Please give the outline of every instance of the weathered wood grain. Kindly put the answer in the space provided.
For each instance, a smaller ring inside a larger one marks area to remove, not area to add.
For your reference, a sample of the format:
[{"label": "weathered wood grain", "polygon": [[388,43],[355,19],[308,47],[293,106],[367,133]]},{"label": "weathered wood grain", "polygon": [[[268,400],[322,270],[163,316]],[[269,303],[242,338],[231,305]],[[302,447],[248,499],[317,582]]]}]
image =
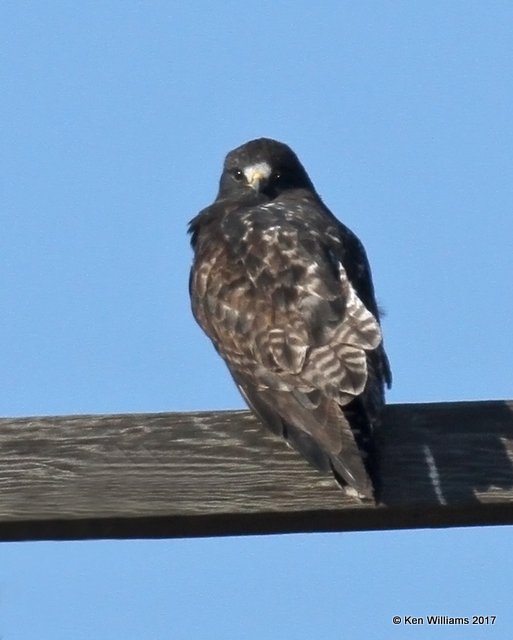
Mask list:
[{"label": "weathered wood grain", "polygon": [[331,478],[318,474],[280,440],[267,432],[248,412],[188,413],[0,419],[0,540],[165,537],[352,530],[513,523],[513,402],[493,401],[389,406],[379,435],[382,485],[380,507],[348,499]]}]

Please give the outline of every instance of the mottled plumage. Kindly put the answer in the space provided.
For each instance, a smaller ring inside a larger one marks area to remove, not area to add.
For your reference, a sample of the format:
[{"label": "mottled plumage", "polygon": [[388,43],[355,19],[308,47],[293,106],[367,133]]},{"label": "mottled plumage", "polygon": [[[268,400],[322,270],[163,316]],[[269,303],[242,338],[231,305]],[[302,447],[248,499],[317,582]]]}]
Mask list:
[{"label": "mottled plumage", "polygon": [[195,256],[189,284],[194,316],[225,361],[245,400],[265,425],[286,440],[321,471],[333,471],[338,480],[363,497],[370,497],[377,482],[372,461],[372,432],[384,403],[384,385],[390,385],[391,375],[383,345],[371,274],[364,248],[356,236],[333,216],[318,196],[303,166],[288,145],[264,138],[248,142],[227,155],[216,200],[189,223]]}]

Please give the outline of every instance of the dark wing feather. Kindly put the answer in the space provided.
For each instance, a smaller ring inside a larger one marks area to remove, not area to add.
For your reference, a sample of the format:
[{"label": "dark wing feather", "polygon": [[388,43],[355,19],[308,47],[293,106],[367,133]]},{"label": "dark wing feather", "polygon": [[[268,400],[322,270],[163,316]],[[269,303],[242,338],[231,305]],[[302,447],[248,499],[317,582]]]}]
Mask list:
[{"label": "dark wing feather", "polygon": [[[362,496],[372,496],[372,485],[362,457],[359,435],[345,413],[356,398],[377,393],[369,387],[369,380],[382,396],[383,378],[381,357],[372,356],[380,348],[381,334],[377,317],[362,300],[367,294],[375,304],[370,281],[370,291],[358,291],[348,276],[348,268],[354,266],[337,223],[314,194],[295,192],[295,196],[247,208],[217,203],[217,211],[207,210],[208,232],[202,235],[200,222],[193,220],[196,257],[191,278],[191,293],[194,315],[226,362],[245,399],[270,429],[281,434],[310,461],[323,470],[331,468]],[[360,277],[367,288],[370,272]]]},{"label": "dark wing feather", "polygon": [[[338,253],[338,258],[343,264],[347,272],[347,276],[362,302],[375,318],[379,320],[380,314],[375,295],[371,271],[364,247],[356,235],[347,227],[340,222],[330,213],[336,225],[335,233],[340,240],[339,246],[343,249]],[[385,385],[390,388],[392,381],[392,376],[389,362],[382,341],[377,349],[370,353],[369,357],[372,361],[375,370],[381,384],[381,389]]]}]

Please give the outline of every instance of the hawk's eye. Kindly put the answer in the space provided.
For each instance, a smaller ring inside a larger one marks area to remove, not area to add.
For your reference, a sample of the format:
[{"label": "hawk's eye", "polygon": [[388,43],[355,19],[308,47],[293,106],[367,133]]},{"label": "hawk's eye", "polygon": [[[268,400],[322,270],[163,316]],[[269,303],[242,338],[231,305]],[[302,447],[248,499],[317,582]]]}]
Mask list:
[{"label": "hawk's eye", "polygon": [[278,170],[276,170],[272,172],[271,177],[271,181],[274,182],[278,182],[282,177],[282,172]]},{"label": "hawk's eye", "polygon": [[244,179],[244,175],[243,171],[239,169],[235,169],[232,173],[233,176],[235,180],[239,182],[243,180]]}]

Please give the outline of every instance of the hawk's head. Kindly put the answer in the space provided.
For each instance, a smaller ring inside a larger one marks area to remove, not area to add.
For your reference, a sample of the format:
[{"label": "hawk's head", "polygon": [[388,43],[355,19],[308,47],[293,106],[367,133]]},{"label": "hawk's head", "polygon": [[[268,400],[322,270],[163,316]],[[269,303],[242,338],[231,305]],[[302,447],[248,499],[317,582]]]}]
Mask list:
[{"label": "hawk's head", "polygon": [[304,168],[295,154],[288,146],[272,139],[260,138],[246,143],[228,153],[225,160],[218,197],[224,197],[242,195],[254,192],[264,195],[272,200],[288,189],[307,189],[315,192],[313,185]]}]

